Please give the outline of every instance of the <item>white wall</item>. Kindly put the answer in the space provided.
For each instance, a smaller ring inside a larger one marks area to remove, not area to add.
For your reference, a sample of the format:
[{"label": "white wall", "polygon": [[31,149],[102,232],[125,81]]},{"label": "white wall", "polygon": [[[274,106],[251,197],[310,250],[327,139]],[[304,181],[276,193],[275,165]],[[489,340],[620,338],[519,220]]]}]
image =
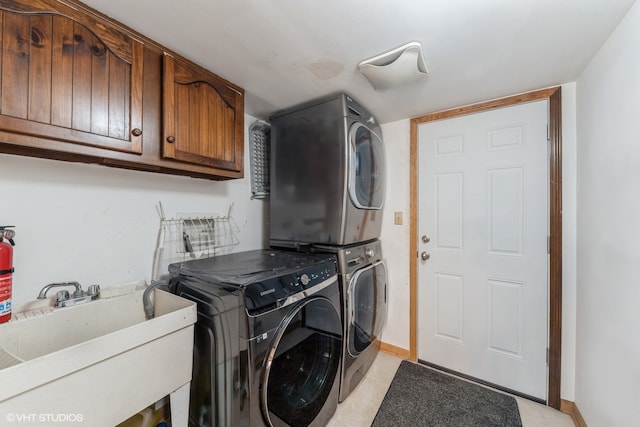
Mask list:
[{"label": "white wall", "polygon": [[[167,217],[172,217],[178,213],[217,213],[225,215],[230,204],[235,204],[231,214],[240,229],[238,251],[268,246],[265,223],[268,212],[268,201],[250,201],[249,152],[245,149],[245,179],[220,182],[200,179],[126,170],[100,166],[0,154],[0,225],[16,225],[14,261],[15,270],[13,287],[14,305],[34,299],[44,285],[54,282],[77,280],[85,287],[91,284],[106,286],[137,280],[150,280],[153,254],[156,244],[160,222],[157,210],[158,202],[162,202]],[[245,116],[245,128],[255,122],[254,118]],[[249,133],[245,130],[245,141]]]},{"label": "white wall", "polygon": [[[387,323],[382,335],[382,341],[409,350],[409,309],[410,305],[409,284],[409,213],[410,123],[408,119],[382,125],[383,137],[386,149],[388,178],[387,185],[387,196],[383,214],[384,220],[381,235],[384,255],[387,261],[389,273],[389,293],[390,305]],[[572,401],[574,397],[575,359],[576,267],[576,131],[575,83],[562,86],[563,136],[563,313],[561,398]],[[404,225],[394,225],[394,211],[402,211],[404,215]]]},{"label": "white wall", "polygon": [[589,427],[637,425],[640,417],[640,245],[640,127],[640,5],[637,1],[625,18],[577,80],[578,156],[578,238],[577,267],[578,275],[575,401]]},{"label": "white wall", "polygon": [[[381,125],[387,160],[387,183],[385,204],[383,210],[383,223],[381,232],[382,250],[387,263],[389,286],[388,290],[389,300],[389,308],[386,325],[381,338],[384,342],[409,350],[409,301],[409,203],[410,165],[409,152],[410,148],[409,119]],[[394,215],[396,211],[403,213],[403,225],[394,225]]]}]

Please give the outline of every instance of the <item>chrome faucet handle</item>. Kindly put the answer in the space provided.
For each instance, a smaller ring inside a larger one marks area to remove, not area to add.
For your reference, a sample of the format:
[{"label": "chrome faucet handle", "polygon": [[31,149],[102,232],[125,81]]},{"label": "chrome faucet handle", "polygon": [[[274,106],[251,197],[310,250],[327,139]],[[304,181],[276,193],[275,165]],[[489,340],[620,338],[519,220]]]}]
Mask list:
[{"label": "chrome faucet handle", "polygon": [[100,286],[98,285],[90,285],[87,290],[86,293],[87,296],[91,297],[92,300],[97,299],[100,295]]},{"label": "chrome faucet handle", "polygon": [[69,292],[66,290],[61,290],[56,293],[56,303],[58,303],[58,304],[69,299]]}]

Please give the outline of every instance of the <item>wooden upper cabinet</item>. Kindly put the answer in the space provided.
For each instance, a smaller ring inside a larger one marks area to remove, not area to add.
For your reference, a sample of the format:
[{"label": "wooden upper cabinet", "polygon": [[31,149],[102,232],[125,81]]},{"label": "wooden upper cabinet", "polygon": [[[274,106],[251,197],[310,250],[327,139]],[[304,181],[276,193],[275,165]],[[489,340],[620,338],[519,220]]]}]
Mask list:
[{"label": "wooden upper cabinet", "polygon": [[0,0],[0,129],[11,132],[130,153],[142,153],[142,144],[143,44],[97,17],[84,13],[53,0]]},{"label": "wooden upper cabinet", "polygon": [[243,91],[213,74],[191,63],[179,60],[168,54],[164,54],[164,110],[163,157],[185,162],[232,171],[242,171],[243,163],[243,138],[244,108]]}]

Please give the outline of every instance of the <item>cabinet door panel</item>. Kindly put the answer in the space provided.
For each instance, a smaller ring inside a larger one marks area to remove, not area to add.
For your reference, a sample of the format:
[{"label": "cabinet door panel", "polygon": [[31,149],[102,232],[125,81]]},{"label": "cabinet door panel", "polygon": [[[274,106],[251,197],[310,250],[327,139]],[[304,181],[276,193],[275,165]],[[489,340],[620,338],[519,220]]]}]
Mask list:
[{"label": "cabinet door panel", "polygon": [[65,128],[71,128],[72,123],[73,65],[74,61],[73,48],[73,36],[74,24],[71,20],[58,16],[53,16],[52,43],[56,48],[52,50],[51,79],[52,92],[51,103],[51,124]]},{"label": "cabinet door panel", "polygon": [[142,121],[143,47],[140,42],[91,16],[52,0],[11,1],[0,0],[2,49],[1,60],[0,129],[74,143],[133,153],[142,153],[142,136],[131,134],[134,128],[141,129]]},{"label": "cabinet door panel", "polygon": [[72,109],[72,128],[78,130],[89,132],[91,131],[92,76],[92,63],[93,61],[90,43],[92,39],[92,35],[89,30],[78,24],[74,24],[74,52],[72,94],[73,92]]},{"label": "cabinet door panel", "polygon": [[213,74],[185,62],[179,61],[169,55],[165,55],[164,64],[164,136],[163,157],[190,163],[236,171],[242,170],[243,154],[243,93],[234,89]]},{"label": "cabinet door panel", "polygon": [[3,19],[3,59],[2,82],[2,114],[14,117],[27,119],[27,107],[29,78],[27,71],[29,67],[29,21],[11,13],[5,13]]},{"label": "cabinet door panel", "polygon": [[[110,105],[109,101],[110,95],[110,81],[112,78],[110,71],[110,53],[107,49],[98,49],[97,53],[91,56],[91,103],[90,116],[91,132],[96,134],[107,135],[123,139],[124,135],[120,133],[116,135],[110,132]],[[95,36],[92,35],[92,46],[103,47]]]},{"label": "cabinet door panel", "polygon": [[125,139],[129,131],[129,126],[128,101],[129,93],[128,89],[130,85],[129,78],[130,72],[124,63],[111,56],[109,71],[110,80],[109,89],[108,119],[109,131],[109,135],[115,138]]},{"label": "cabinet door panel", "polygon": [[30,50],[31,56],[29,70],[29,83],[28,120],[49,123],[51,116],[51,76],[52,54],[52,16],[41,15],[32,17],[31,42],[34,48]]}]

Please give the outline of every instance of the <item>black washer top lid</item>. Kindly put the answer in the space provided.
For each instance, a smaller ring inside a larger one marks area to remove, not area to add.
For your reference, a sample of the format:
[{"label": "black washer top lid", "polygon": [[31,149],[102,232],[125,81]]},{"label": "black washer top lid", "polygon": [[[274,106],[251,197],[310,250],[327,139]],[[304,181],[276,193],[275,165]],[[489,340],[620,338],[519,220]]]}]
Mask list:
[{"label": "black washer top lid", "polygon": [[298,272],[303,272],[304,269],[316,266],[325,262],[335,260],[335,255],[329,254],[310,254],[284,250],[269,249],[265,250],[255,250],[187,261],[171,264],[168,270],[174,275],[178,275],[197,278],[203,281],[241,287],[245,287],[250,284]]}]

